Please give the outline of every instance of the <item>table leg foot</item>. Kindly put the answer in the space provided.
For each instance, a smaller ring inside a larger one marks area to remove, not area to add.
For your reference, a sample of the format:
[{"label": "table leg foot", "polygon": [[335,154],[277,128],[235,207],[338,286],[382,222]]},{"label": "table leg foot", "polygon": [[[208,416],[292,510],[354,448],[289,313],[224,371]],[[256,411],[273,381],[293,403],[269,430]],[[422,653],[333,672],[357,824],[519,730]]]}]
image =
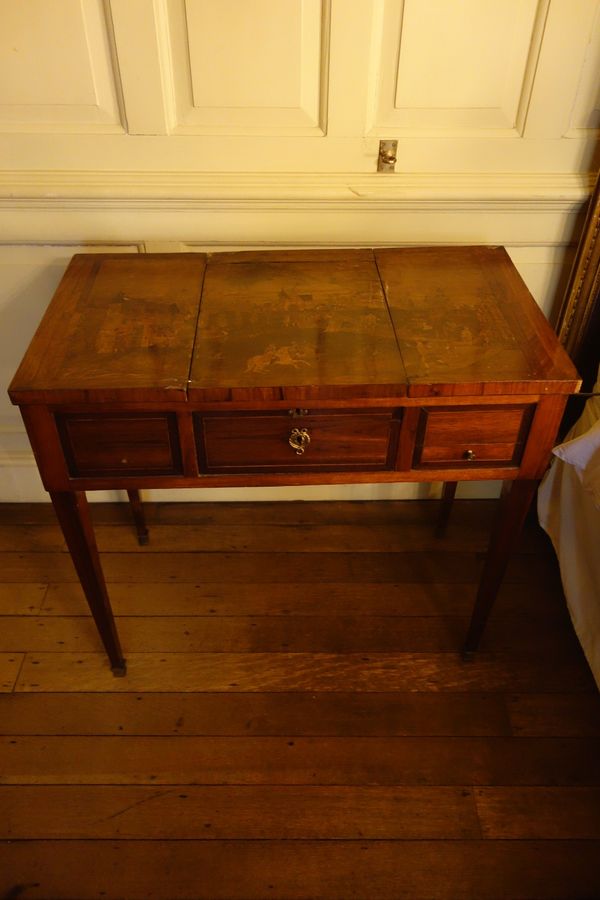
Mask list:
[{"label": "table leg foot", "polygon": [[119,664],[113,665],[111,667],[112,674],[116,677],[125,677],[127,673],[127,667],[126,660],[123,659]]}]

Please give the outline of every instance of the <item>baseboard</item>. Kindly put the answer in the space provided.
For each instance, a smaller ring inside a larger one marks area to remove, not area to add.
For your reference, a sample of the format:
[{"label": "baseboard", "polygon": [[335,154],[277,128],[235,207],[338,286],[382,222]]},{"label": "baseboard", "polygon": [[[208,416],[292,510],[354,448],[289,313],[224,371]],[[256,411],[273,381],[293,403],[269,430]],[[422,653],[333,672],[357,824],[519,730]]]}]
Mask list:
[{"label": "baseboard", "polygon": [[[436,499],[440,496],[441,485],[437,483],[382,483],[378,484],[293,486],[279,487],[179,489],[171,490],[146,490],[142,492],[144,498],[158,502],[228,502],[237,501],[260,502],[289,501],[335,501],[413,500]],[[49,498],[40,479],[33,454],[25,450],[8,454],[3,452],[0,456],[0,503],[29,502],[48,502]],[[479,482],[466,482],[459,484],[457,496],[461,498],[483,499],[498,497],[501,483],[493,481]],[[110,502],[127,500],[125,491],[88,491],[88,499],[93,502]]]}]

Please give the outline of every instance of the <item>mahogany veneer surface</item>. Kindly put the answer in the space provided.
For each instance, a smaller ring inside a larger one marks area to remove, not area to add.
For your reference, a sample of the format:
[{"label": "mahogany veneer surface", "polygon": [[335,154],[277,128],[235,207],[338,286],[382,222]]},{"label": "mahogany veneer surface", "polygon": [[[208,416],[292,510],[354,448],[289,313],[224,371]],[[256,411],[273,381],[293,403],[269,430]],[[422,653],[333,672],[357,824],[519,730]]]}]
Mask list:
[{"label": "mahogany veneer surface", "polygon": [[84,254],[73,257],[9,390],[14,402],[47,402],[90,401],[90,390],[99,401],[128,399],[176,402],[186,399],[187,387],[206,260],[205,254],[141,255]]},{"label": "mahogany veneer surface", "polygon": [[248,400],[446,395],[524,393],[542,389],[568,393],[577,388],[577,374],[502,248],[454,247],[204,254],[75,255],[9,390],[15,403],[88,400],[91,389],[98,400]]},{"label": "mahogany veneer surface", "polygon": [[540,310],[533,300],[504,249],[495,247],[423,248],[376,250],[375,255],[389,304],[412,395],[519,393],[550,389],[557,391],[573,389],[573,368]]}]

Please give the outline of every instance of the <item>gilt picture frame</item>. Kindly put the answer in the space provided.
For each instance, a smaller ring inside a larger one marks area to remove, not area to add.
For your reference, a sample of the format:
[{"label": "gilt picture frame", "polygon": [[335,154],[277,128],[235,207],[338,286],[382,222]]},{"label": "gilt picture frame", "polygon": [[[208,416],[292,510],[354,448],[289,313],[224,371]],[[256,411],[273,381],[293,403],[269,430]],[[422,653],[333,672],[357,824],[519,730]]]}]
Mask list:
[{"label": "gilt picture frame", "polygon": [[600,303],[600,176],[592,195],[570,278],[562,305],[559,312],[556,329],[559,339],[572,359],[576,362],[581,353],[592,321],[595,320]]}]

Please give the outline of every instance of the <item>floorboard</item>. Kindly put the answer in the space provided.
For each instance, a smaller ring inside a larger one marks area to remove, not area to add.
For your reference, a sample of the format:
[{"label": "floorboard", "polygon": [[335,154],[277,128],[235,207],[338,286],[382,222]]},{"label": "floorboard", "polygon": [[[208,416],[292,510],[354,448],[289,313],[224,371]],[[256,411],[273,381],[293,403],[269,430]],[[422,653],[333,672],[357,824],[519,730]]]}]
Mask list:
[{"label": "floorboard", "polygon": [[435,539],[436,502],[147,504],[150,545],[138,547],[127,504],[93,504],[99,544],[128,665],[126,678],[113,678],[49,505],[0,504],[0,899],[55,900],[62,898],[237,900],[302,898],[392,900],[589,900],[600,897],[600,697],[570,625],[550,544],[532,520],[528,522],[479,651],[472,663],[463,663],[460,653],[495,503],[457,500],[445,538]]},{"label": "floorboard", "polygon": [[0,846],[0,871],[12,873],[10,882],[18,887],[17,897],[57,897],[81,900],[100,897],[139,898],[185,898],[191,900],[264,900],[269,897],[301,900],[308,898],[379,900],[446,900],[517,898],[551,900],[598,897],[599,841],[397,841],[306,841],[166,840],[154,841],[16,841]]}]

